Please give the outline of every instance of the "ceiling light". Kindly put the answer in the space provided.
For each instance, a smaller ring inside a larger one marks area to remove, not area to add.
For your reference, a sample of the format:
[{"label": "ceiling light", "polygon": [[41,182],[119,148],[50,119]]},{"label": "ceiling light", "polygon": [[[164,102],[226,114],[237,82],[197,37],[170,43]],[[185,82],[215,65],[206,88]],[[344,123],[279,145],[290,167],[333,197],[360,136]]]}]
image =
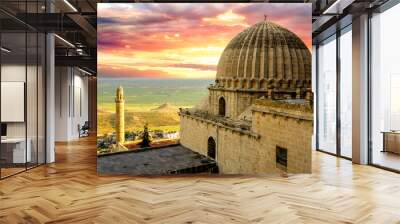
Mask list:
[{"label": "ceiling light", "polygon": [[64,0],[64,1],[74,12],[78,12],[78,11],[68,0]]},{"label": "ceiling light", "polygon": [[79,48],[77,48],[76,51],[78,55],[83,55],[84,51],[83,53],[83,49]]},{"label": "ceiling light", "polygon": [[79,70],[84,73],[90,76],[94,75],[93,74],[89,72],[78,67],[78,71]]},{"label": "ceiling light", "polygon": [[322,14],[326,15],[329,14],[342,14],[344,9],[346,8],[354,2],[356,0],[337,0],[327,8]]},{"label": "ceiling light", "polygon": [[70,42],[60,36],[56,34],[53,35],[65,43],[73,48],[75,48],[75,45],[74,45]]},{"label": "ceiling light", "polygon": [[331,12],[329,11],[337,6],[337,5],[340,1],[341,0],[337,0],[325,10],[324,11],[322,14],[327,14]]},{"label": "ceiling light", "polygon": [[3,51],[7,53],[10,53],[12,51],[6,48],[2,47],[0,48],[2,52]]}]

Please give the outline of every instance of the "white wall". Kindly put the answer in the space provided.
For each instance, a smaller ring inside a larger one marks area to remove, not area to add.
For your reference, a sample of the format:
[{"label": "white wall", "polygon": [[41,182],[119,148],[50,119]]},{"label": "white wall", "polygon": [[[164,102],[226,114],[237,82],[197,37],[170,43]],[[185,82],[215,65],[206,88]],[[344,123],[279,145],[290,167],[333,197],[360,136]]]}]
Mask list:
[{"label": "white wall", "polygon": [[68,74],[69,69],[66,67],[56,67],[55,70],[55,141],[64,141],[68,140],[69,126],[68,120],[69,114],[68,107],[69,109],[69,103],[68,105],[69,97],[68,93],[69,91],[70,78]]},{"label": "white wall", "polygon": [[[16,64],[17,65],[2,65],[1,68],[1,81],[14,81],[25,82],[25,76],[26,72],[25,70],[26,68],[24,63],[24,65],[20,65]],[[10,137],[25,137],[25,123],[23,122],[10,122],[12,123],[7,123],[7,136]],[[5,110],[8,108],[1,108],[1,110]]]},{"label": "white wall", "polygon": [[[37,80],[32,77],[32,73],[36,77],[36,66],[27,66],[28,77],[27,98],[27,107],[28,132],[31,127],[36,130],[36,122],[37,118],[36,109],[37,105],[36,92],[36,85]],[[1,66],[1,75],[2,73],[1,82],[26,82],[25,78],[26,74],[26,69],[25,65],[11,64],[6,64]],[[9,137],[25,137],[25,122],[7,122],[8,126],[7,129],[7,133]],[[7,110],[7,108],[2,108],[2,110]],[[30,137],[29,132],[27,137]],[[36,131],[35,135],[36,137]]]},{"label": "white wall", "polygon": [[56,88],[55,95],[55,125],[56,129],[55,136],[55,141],[70,141],[79,138],[78,125],[83,125],[88,119],[88,78],[82,75],[85,75],[75,68],[69,67],[56,67],[56,80],[55,84]]},{"label": "white wall", "polygon": [[85,121],[88,121],[88,78],[80,75],[81,73],[79,75],[75,75],[74,78],[74,84],[75,88],[74,89],[74,107],[72,110],[73,114],[73,118],[71,121],[72,128],[71,132],[72,136],[77,137],[79,137],[79,133],[77,128],[78,124],[83,125]]},{"label": "white wall", "polygon": [[[28,65],[27,67],[23,64],[3,64],[1,67],[1,82],[22,82],[26,83],[26,106],[22,107],[20,112],[25,113],[26,110],[26,121],[20,122],[7,122],[7,138],[24,138],[26,135],[29,140],[32,155],[32,162],[36,162],[37,158],[39,163],[44,163],[45,144],[44,137],[45,133],[44,126],[45,126],[44,113],[44,84],[42,69],[41,67],[32,66]],[[1,108],[2,110],[12,110],[9,108]],[[6,112],[13,113],[12,111],[8,111]],[[2,98],[7,96],[2,95]]]}]

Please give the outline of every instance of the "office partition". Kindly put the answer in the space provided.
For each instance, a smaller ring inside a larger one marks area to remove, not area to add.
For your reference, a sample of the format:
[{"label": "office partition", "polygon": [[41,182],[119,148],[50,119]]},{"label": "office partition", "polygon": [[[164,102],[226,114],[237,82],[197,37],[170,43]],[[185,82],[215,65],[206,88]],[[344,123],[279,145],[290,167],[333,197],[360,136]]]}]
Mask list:
[{"label": "office partition", "polygon": [[334,34],[316,44],[315,57],[316,65],[314,82],[316,83],[316,104],[315,108],[316,116],[316,149],[320,151],[346,158],[351,160],[352,154],[352,49],[352,25],[350,23],[344,27],[336,30]]},{"label": "office partition", "polygon": [[336,84],[337,80],[336,69],[336,36],[334,35],[321,43],[318,48],[318,103],[319,107],[317,117],[318,115],[318,149],[334,154],[336,154],[336,134],[337,130],[336,119]]},{"label": "office partition", "polygon": [[[0,110],[1,112],[0,119],[2,127],[2,134],[0,148],[0,178],[2,179],[24,171],[37,166],[45,162],[45,79],[45,34],[25,23],[28,14],[44,12],[43,6],[44,1],[17,1],[19,2],[2,1],[0,4],[1,9],[0,14],[0,45],[1,49],[0,64],[0,86],[1,98]],[[10,8],[14,9],[17,13],[16,15],[8,12]]]},{"label": "office partition", "polygon": [[400,34],[396,28],[400,19],[400,3],[388,9],[373,14],[370,20],[371,24],[371,53],[370,94],[370,163],[377,166],[393,170],[400,171],[400,103],[399,99],[400,91],[400,65],[398,57],[398,53],[400,50],[400,46],[399,42]]}]

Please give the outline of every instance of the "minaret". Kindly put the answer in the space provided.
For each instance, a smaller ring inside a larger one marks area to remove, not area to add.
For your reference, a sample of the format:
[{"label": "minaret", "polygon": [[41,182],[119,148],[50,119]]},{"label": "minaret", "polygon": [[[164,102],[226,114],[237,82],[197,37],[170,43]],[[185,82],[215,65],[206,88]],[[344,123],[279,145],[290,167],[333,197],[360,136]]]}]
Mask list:
[{"label": "minaret", "polygon": [[124,117],[124,104],[125,102],[123,93],[123,89],[121,86],[117,88],[115,101],[116,105],[116,116],[115,120],[116,136],[116,143],[119,144],[123,144],[125,141],[125,136]]}]

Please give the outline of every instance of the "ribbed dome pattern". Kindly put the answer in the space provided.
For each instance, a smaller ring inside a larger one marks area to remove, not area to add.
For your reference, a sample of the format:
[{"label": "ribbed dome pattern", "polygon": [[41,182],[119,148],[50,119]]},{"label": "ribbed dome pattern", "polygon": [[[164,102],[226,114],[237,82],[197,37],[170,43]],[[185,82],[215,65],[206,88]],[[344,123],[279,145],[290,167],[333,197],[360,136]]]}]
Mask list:
[{"label": "ribbed dome pattern", "polygon": [[243,31],[231,40],[223,52],[218,63],[216,80],[218,85],[225,87],[238,88],[265,89],[271,88],[288,89],[293,89],[305,87],[309,87],[311,83],[311,54],[309,50],[303,42],[297,35],[286,29],[278,25],[268,21],[263,21],[252,26]]}]

